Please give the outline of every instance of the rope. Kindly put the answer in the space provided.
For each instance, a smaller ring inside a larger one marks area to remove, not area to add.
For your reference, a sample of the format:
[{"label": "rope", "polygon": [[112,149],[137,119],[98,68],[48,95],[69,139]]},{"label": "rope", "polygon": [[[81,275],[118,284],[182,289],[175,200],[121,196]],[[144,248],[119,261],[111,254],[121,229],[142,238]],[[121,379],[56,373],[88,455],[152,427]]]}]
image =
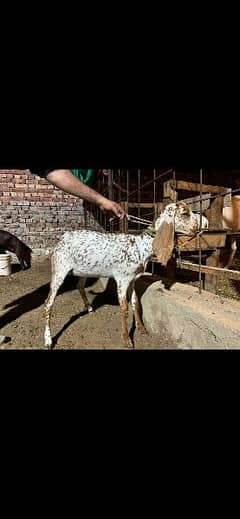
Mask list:
[{"label": "rope", "polygon": [[[133,223],[137,223],[143,225],[152,225],[153,222],[142,218],[137,217],[127,214],[127,220],[133,222]],[[108,221],[112,222],[116,217],[114,216]]]}]

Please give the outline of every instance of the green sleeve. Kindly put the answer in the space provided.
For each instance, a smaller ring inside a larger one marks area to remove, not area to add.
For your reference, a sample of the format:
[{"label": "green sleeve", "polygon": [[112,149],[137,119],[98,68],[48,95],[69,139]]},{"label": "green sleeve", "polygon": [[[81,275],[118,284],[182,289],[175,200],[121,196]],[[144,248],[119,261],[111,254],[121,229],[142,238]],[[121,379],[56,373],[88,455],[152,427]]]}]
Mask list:
[{"label": "green sleeve", "polygon": [[94,183],[96,176],[96,170],[88,169],[74,169],[70,171],[85,184],[91,187]]}]

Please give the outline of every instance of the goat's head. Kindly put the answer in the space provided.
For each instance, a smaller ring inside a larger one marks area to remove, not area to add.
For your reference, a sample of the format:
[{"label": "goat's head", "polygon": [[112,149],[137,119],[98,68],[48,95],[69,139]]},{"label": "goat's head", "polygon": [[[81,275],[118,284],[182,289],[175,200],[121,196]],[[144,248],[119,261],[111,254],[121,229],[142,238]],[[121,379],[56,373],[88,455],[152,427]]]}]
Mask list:
[{"label": "goat's head", "polygon": [[[199,230],[200,219],[198,215],[193,213],[188,205],[183,202],[173,203],[166,206],[164,210],[155,222],[156,237],[153,242],[153,252],[157,257],[159,262],[166,265],[172,254],[174,247],[174,240],[175,232],[191,236],[196,235]],[[207,219],[203,217],[202,225],[203,229],[207,227]]]}]

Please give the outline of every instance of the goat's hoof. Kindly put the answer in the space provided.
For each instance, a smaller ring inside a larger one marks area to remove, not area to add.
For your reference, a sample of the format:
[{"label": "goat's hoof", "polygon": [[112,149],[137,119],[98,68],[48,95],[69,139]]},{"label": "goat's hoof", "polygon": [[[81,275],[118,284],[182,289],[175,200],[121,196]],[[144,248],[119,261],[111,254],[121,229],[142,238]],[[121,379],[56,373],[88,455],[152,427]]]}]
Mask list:
[{"label": "goat's hoof", "polygon": [[44,345],[44,349],[51,350],[52,348],[52,343],[45,343]]},{"label": "goat's hoof", "polygon": [[145,327],[143,325],[142,327],[138,327],[138,330],[141,335],[147,335],[148,333]]},{"label": "goat's hoof", "polygon": [[52,339],[49,333],[47,331],[44,338],[44,348],[50,350],[52,347]]},{"label": "goat's hoof", "polygon": [[92,306],[88,306],[87,311],[88,309],[88,313],[90,313],[94,312],[94,310]]},{"label": "goat's hoof", "polygon": [[133,344],[130,338],[131,337],[122,337],[122,339],[124,346],[128,348],[129,349],[133,349]]}]

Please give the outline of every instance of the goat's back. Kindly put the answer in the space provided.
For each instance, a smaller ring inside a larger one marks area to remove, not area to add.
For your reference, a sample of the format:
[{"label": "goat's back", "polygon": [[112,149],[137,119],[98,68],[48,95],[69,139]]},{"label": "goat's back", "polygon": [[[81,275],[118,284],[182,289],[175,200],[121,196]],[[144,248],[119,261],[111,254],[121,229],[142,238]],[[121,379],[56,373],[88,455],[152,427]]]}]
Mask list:
[{"label": "goat's back", "polygon": [[72,270],[75,273],[82,276],[86,275],[107,277],[126,276],[131,275],[137,272],[141,263],[151,256],[152,250],[151,246],[152,240],[149,236],[135,236],[130,234],[118,233],[108,233],[96,231],[84,230],[79,230],[65,233],[54,250],[52,257],[54,267]]}]

